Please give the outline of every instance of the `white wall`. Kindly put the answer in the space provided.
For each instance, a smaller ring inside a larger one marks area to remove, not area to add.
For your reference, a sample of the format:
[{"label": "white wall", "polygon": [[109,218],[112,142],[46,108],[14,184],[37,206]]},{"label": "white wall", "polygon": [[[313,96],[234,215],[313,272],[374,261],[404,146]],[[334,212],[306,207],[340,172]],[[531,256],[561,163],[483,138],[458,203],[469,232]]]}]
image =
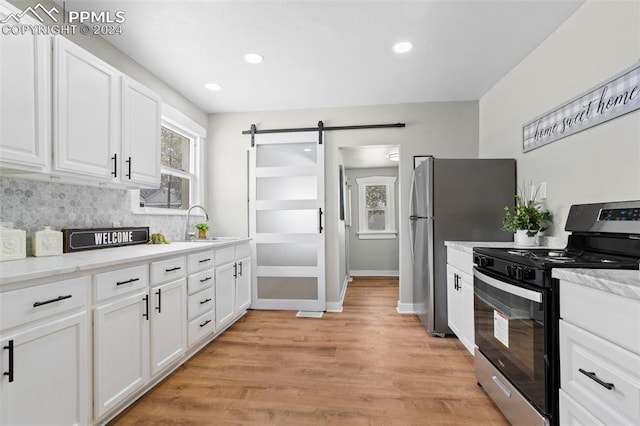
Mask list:
[{"label": "white wall", "polygon": [[250,146],[250,136],[240,134],[254,122],[258,129],[267,129],[316,126],[320,119],[327,126],[405,122],[407,126],[402,128],[338,131],[333,131],[325,133],[326,246],[327,302],[339,302],[341,285],[344,277],[340,277],[340,243],[344,230],[339,231],[339,180],[340,147],[376,145],[400,145],[399,184],[401,190],[398,195],[400,228],[400,303],[412,305],[411,267],[410,250],[408,243],[408,220],[405,216],[408,209],[408,191],[414,155],[434,155],[438,157],[461,158],[478,158],[478,102],[442,102],[342,108],[215,114],[209,115],[208,137],[210,148],[208,160],[209,175],[207,201],[207,206],[213,225],[214,233],[220,235],[247,235],[247,151]]},{"label": "white wall", "polygon": [[636,111],[523,154],[521,150],[521,133],[523,124],[606,80],[636,63],[640,57],[640,1],[587,1],[580,9],[485,95],[480,99],[480,157],[512,157],[518,160],[518,182],[547,182],[547,205],[555,216],[555,225],[547,234],[565,238],[564,225],[570,204],[605,201],[640,199],[640,111]]},{"label": "white wall", "polygon": [[[352,225],[349,229],[348,235],[350,247],[351,271],[378,271],[386,273],[399,270],[399,241],[398,237],[391,239],[359,239],[357,234],[359,230],[359,205],[358,186],[355,180],[362,177],[381,176],[391,176],[398,177],[398,167],[387,167],[383,168],[355,168],[345,169],[352,188]],[[396,201],[395,210],[397,227],[399,218],[398,205]],[[399,193],[397,180],[395,186],[395,192]],[[408,189],[404,188],[404,193],[408,193]]]}]

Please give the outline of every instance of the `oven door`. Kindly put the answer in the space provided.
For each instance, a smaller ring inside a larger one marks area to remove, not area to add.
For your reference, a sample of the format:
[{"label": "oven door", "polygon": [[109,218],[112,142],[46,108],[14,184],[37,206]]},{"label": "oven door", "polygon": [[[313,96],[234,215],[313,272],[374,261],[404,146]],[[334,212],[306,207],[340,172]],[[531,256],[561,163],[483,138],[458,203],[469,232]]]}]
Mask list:
[{"label": "oven door", "polygon": [[498,279],[474,268],[474,296],[475,342],[480,352],[534,405],[543,413],[548,414],[550,410],[546,405],[546,379],[549,375],[545,361],[545,289],[534,290],[526,287],[516,281],[502,277]]}]

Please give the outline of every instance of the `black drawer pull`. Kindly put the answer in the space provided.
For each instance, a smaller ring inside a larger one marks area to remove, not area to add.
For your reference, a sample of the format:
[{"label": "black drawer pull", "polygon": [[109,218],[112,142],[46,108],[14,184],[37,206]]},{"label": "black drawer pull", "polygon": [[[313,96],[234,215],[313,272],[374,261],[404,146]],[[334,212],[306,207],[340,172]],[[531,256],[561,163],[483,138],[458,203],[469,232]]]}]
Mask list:
[{"label": "black drawer pull", "polygon": [[200,327],[204,327],[205,326],[212,321],[210,320],[205,321],[204,323],[199,325]]},{"label": "black drawer pull", "polygon": [[142,299],[143,302],[145,302],[145,311],[142,315],[148,322],[149,318],[149,300],[148,295],[145,295]]},{"label": "black drawer pull", "polygon": [[125,281],[117,282],[116,283],[117,286],[125,284],[127,284],[138,281],[141,279],[139,278],[133,278]]},{"label": "black drawer pull", "polygon": [[205,278],[200,280],[201,283],[203,283],[212,279],[212,277],[207,277]]},{"label": "black drawer pull", "polygon": [[175,268],[165,269],[165,272],[170,272],[174,271],[179,270],[182,268],[180,267],[173,267]]},{"label": "black drawer pull", "polygon": [[158,297],[158,306],[156,307],[156,311],[157,309],[158,313],[161,313],[161,288],[159,288],[156,293],[156,294]]},{"label": "black drawer pull", "polygon": [[213,299],[210,298],[208,298],[204,300],[199,302],[201,305],[209,302]]},{"label": "black drawer pull", "polygon": [[208,259],[199,260],[199,263],[203,263],[206,262],[211,261],[211,258],[206,258]]},{"label": "black drawer pull", "polygon": [[72,295],[66,295],[64,296],[60,296],[56,298],[44,301],[45,302],[35,302],[33,305],[34,308],[37,307],[64,300],[72,298]]},{"label": "black drawer pull", "polygon": [[8,382],[13,382],[14,380],[14,342],[13,340],[9,340],[7,346],[2,347],[5,349],[9,351],[8,356],[8,366],[9,370],[8,372],[4,372],[3,375],[8,376]]},{"label": "black drawer pull", "polygon": [[579,368],[578,371],[591,379],[602,386],[609,390],[615,389],[614,388],[614,384],[612,383],[608,383],[603,381],[596,376],[595,372],[588,372],[581,368]]}]

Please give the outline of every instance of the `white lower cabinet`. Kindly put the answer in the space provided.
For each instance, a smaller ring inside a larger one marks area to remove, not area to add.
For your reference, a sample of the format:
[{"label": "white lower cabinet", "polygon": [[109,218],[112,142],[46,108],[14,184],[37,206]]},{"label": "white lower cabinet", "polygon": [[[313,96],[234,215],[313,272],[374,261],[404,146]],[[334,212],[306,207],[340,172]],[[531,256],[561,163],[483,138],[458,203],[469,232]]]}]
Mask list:
[{"label": "white lower cabinet", "polygon": [[155,375],[184,355],[187,349],[186,306],[186,278],[171,282],[151,289],[151,295],[152,303],[150,324],[151,354],[151,374]]},{"label": "white lower cabinet", "polygon": [[231,321],[235,313],[235,285],[237,266],[234,262],[215,267],[215,317],[216,329],[223,327]]},{"label": "white lower cabinet", "polygon": [[95,418],[99,418],[117,405],[144,385],[149,379],[149,301],[146,289],[96,307],[94,311],[94,412]]},{"label": "white lower cabinet", "polygon": [[469,272],[473,269],[472,255],[448,247],[447,252],[448,257],[447,274],[447,309],[448,325],[468,351],[473,355],[475,342],[474,321],[473,279]]},{"label": "white lower cabinet", "polygon": [[87,315],[85,311],[50,321],[45,324],[16,332],[0,339],[2,350],[0,354],[0,363],[3,373],[0,386],[0,425],[59,425],[87,424],[88,420],[89,395],[88,388],[88,362]]}]

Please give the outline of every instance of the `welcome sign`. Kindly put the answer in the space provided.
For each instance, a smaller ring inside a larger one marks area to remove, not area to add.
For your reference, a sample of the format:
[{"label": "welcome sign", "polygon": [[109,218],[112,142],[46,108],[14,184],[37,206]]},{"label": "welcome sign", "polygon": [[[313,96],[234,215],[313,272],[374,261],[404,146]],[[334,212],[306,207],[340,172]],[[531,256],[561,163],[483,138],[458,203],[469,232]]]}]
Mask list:
[{"label": "welcome sign", "polygon": [[640,108],[640,63],[639,63],[596,87],[574,98],[563,105],[523,125],[523,152],[527,152],[565,137],[633,111]]},{"label": "welcome sign", "polygon": [[64,253],[86,250],[141,244],[146,244],[149,240],[149,227],[127,227],[123,228],[103,228],[81,229],[62,229],[63,235],[63,249]]}]

